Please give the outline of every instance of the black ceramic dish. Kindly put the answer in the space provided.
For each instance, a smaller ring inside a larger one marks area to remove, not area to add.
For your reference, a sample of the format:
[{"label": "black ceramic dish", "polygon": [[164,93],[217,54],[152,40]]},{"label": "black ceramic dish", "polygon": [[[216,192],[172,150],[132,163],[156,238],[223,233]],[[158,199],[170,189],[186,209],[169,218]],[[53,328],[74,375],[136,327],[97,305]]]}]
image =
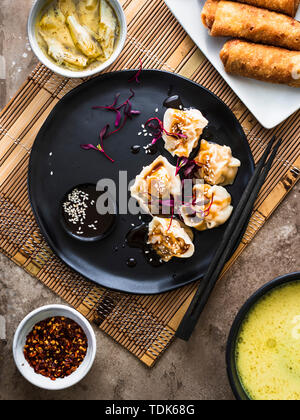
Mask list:
[{"label": "black ceramic dish", "polygon": [[[28,183],[30,200],[35,215],[42,232],[51,247],[62,260],[82,275],[103,286],[130,293],[149,294],[162,293],[182,286],[201,278],[206,271],[225,230],[225,226],[207,232],[195,233],[196,254],[188,260],[174,259],[170,262],[159,267],[153,267],[147,263],[141,250],[129,248],[125,243],[125,239],[132,226],[142,223],[136,215],[117,215],[115,230],[104,240],[91,243],[83,243],[69,236],[58,220],[61,199],[73,186],[87,183],[96,184],[101,178],[112,178],[119,186],[119,171],[128,171],[128,181],[132,180],[161,153],[175,166],[177,161],[164,148],[162,140],[158,141],[158,149],[155,155],[145,154],[143,147],[153,140],[137,133],[142,131],[141,126],[151,117],[156,116],[162,120],[165,110],[163,104],[166,98],[172,94],[179,94],[185,106],[198,108],[210,122],[204,133],[205,139],[230,146],[234,156],[241,160],[242,164],[234,185],[227,188],[233,199],[233,205],[236,206],[254,170],[254,164],[250,148],[242,128],[232,112],[219,98],[201,86],[175,74],[151,70],[146,70],[142,72],[140,84],[127,82],[136,73],[132,71],[111,73],[100,76],[81,85],[65,96],[55,107],[39,132],[32,150],[29,167]],[[120,102],[128,98],[130,88],[134,89],[135,96],[132,100],[133,108],[141,111],[141,115],[135,117],[119,132],[105,140],[105,152],[115,160],[113,164],[100,153],[82,150],[79,145],[91,143],[95,144],[99,143],[99,132],[108,123],[113,127],[115,115],[107,110],[93,110],[92,106],[112,104],[116,93],[121,93]],[[126,262],[133,257],[137,263],[134,268],[128,267]],[[132,153],[133,145],[141,145],[139,153]]]},{"label": "black ceramic dish", "polygon": [[300,281],[300,272],[296,272],[279,277],[265,285],[252,295],[243,306],[240,310],[232,326],[228,339],[226,355],[227,371],[229,380],[233,393],[237,400],[251,400],[245,391],[238,374],[236,363],[236,346],[240,331],[240,329],[246,317],[254,306],[256,305],[261,298],[274,289],[278,287],[291,282]]}]

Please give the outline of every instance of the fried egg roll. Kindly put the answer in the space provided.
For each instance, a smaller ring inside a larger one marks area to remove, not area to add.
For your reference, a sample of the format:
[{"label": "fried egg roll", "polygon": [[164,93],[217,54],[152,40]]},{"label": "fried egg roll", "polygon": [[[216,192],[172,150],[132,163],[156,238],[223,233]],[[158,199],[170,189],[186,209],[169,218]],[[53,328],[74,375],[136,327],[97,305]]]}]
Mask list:
[{"label": "fried egg roll", "polygon": [[267,10],[244,4],[228,1],[223,1],[217,2],[214,0],[209,0],[209,4],[204,6],[202,18],[204,23],[210,30],[210,34],[215,37],[220,36],[246,39],[250,41],[286,48],[292,50],[300,51],[300,22],[288,16]]},{"label": "fried egg roll", "polygon": [[207,0],[204,5],[201,16],[202,20],[203,23],[206,28],[211,29],[214,23],[217,10],[219,2],[219,0]]},{"label": "fried egg roll", "polygon": [[[252,6],[259,7],[273,11],[274,11],[288,15],[292,17],[295,17],[299,4],[299,0],[235,0],[241,3],[245,3]],[[214,0],[212,1],[208,1],[208,3],[216,3],[220,0]],[[212,7],[210,4],[208,7]]]},{"label": "fried egg roll", "polygon": [[221,59],[224,65],[226,72],[233,74],[255,79],[267,82],[283,84],[296,87],[300,87],[300,52],[269,46],[261,45],[235,39],[227,42],[224,46],[220,54]]},{"label": "fried egg roll", "polygon": [[292,17],[295,17],[299,4],[299,0],[237,0],[241,3],[245,3],[250,5],[267,9],[281,13],[283,13]]}]

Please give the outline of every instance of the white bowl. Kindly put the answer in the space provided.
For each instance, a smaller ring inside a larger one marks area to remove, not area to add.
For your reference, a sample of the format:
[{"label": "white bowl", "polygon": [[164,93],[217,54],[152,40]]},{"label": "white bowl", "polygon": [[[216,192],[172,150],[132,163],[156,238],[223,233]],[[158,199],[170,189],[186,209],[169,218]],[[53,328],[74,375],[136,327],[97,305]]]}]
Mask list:
[{"label": "white bowl", "polygon": [[[48,305],[35,310],[25,317],[18,327],[15,334],[13,344],[13,354],[16,365],[21,374],[31,383],[37,387],[49,390],[60,390],[71,387],[84,378],[92,366],[96,355],[96,340],[94,332],[89,322],[76,310],[64,305]],[[75,372],[64,378],[59,378],[54,381],[48,378],[36,373],[26,360],[23,352],[27,337],[37,323],[53,316],[63,316],[71,319],[77,323],[83,330],[88,340],[88,347],[86,356],[82,363]]]},{"label": "white bowl", "polygon": [[28,36],[31,47],[37,57],[43,64],[54,72],[64,77],[71,78],[84,78],[89,77],[101,72],[111,65],[117,58],[120,54],[124,46],[127,35],[127,26],[125,14],[119,0],[107,0],[116,13],[120,26],[120,35],[114,52],[110,58],[105,62],[94,68],[81,71],[74,71],[62,68],[54,63],[42,50],[38,44],[36,37],[35,25],[38,17],[42,9],[49,0],[35,0],[30,12],[28,20]]}]

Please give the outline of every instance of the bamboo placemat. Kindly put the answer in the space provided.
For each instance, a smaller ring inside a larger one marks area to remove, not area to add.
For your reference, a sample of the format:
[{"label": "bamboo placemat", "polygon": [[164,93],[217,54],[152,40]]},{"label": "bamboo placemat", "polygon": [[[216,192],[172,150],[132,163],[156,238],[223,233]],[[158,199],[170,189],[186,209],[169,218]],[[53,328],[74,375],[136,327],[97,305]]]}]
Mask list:
[{"label": "bamboo placemat", "polygon": [[[152,366],[172,342],[176,330],[197,288],[196,283],[165,294],[154,296],[139,296],[114,292],[95,285],[69,268],[49,249],[38,228],[31,210],[27,193],[27,169],[31,147],[40,128],[51,110],[63,96],[83,81],[63,79],[39,64],[0,115],[0,251],[55,292],[148,366]],[[128,20],[128,37],[124,51],[118,60],[108,71],[137,67],[139,56],[145,68],[156,68],[178,73],[201,84],[215,93],[231,108],[241,123],[248,137],[255,160],[259,159],[269,139],[275,134],[282,136],[284,141],[277,159],[257,201],[254,213],[242,242],[224,272],[230,267],[300,178],[300,115],[299,111],[274,130],[265,130],[255,119],[196,47],[169,11],[162,0],[121,0]]]}]

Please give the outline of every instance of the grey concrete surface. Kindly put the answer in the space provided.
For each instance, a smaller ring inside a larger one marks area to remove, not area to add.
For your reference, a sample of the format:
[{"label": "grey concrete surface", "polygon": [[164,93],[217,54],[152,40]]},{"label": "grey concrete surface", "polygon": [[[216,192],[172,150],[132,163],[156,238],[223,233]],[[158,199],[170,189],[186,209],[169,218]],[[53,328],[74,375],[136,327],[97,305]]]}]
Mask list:
[{"label": "grey concrete surface", "polygon": [[[300,223],[299,208],[299,198],[300,186],[298,185],[291,193],[222,281],[217,286],[189,343],[177,340],[153,369],[146,368],[128,352],[95,328],[97,340],[97,354],[95,363],[91,371],[83,381],[71,389],[57,392],[50,392],[38,389],[25,381],[18,372],[14,364],[11,349],[13,336],[18,324],[28,312],[44,304],[65,303],[35,279],[30,276],[5,257],[0,254],[0,400],[13,399],[29,400],[84,399],[164,399],[168,400],[189,399],[211,400],[215,399],[230,400],[233,396],[227,380],[225,364],[225,347],[229,330],[236,313],[247,298],[259,287],[273,278],[286,273],[299,270],[300,253],[299,228]],[[26,38],[26,19],[32,0],[1,0],[0,15],[0,103],[1,107],[10,99],[36,63]]]}]

